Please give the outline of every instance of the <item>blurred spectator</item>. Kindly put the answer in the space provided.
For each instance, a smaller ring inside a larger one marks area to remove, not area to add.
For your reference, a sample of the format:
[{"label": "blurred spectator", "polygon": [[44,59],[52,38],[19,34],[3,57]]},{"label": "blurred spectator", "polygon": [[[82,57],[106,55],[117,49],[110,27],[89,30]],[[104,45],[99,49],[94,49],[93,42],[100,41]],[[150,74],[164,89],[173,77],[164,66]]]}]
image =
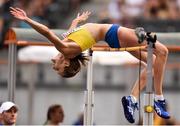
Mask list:
[{"label": "blurred spectator", "polygon": [[[2,116],[0,112],[0,126],[2,123]],[[2,104],[0,101],[0,108]]]},{"label": "blurred spectator", "polygon": [[150,19],[171,20],[175,20],[180,18],[180,0],[111,0],[108,6],[108,16],[110,20],[103,18],[104,20],[102,21],[111,21],[107,23],[117,23],[127,27],[134,27],[134,23],[136,23],[136,20],[146,19]]},{"label": "blurred spectator", "polygon": [[72,6],[75,10],[75,8],[79,8],[81,1],[82,0],[71,0],[70,4],[74,6]]},{"label": "blurred spectator", "polygon": [[123,25],[124,26],[131,27],[129,26],[133,25],[133,21],[134,19],[139,17],[143,15],[143,9],[142,9],[144,5],[145,1],[146,0],[135,0],[137,1],[133,0],[113,0],[109,3],[108,10],[109,16],[112,22],[112,23],[116,23],[120,24],[119,23]]},{"label": "blurred spectator", "polygon": [[126,0],[125,3],[125,7],[123,9],[124,17],[131,18],[136,18],[142,16],[143,12],[143,7],[145,3],[146,0]]},{"label": "blurred spectator", "polygon": [[[45,25],[47,25],[51,28],[57,28],[59,24],[63,22],[63,20],[62,19],[65,13],[67,14],[67,12],[64,13],[63,10],[65,10],[61,7],[66,5],[63,4],[61,3],[59,3],[59,0],[56,4],[53,0],[48,0],[46,1],[47,2],[43,1],[43,6],[42,4],[43,8],[43,12],[44,14],[42,19],[45,21],[43,22],[47,24]],[[61,4],[63,5],[59,5]]]},{"label": "blurred spectator", "polygon": [[178,14],[180,11],[180,0],[176,0],[176,4],[178,9]]},{"label": "blurred spectator", "polygon": [[[2,40],[2,34],[3,24],[4,22],[2,17],[0,15],[0,40]],[[2,43],[2,42],[1,41],[1,43]]]},{"label": "blurred spectator", "polygon": [[[44,17],[44,9],[46,5],[47,7],[49,3],[50,6],[50,3],[42,1],[43,0],[32,0],[29,4],[28,2],[26,3],[23,2],[22,5],[26,5],[26,7],[27,8],[21,7],[25,9],[23,10],[26,10],[28,16],[32,18],[34,20],[39,22],[43,22],[42,23],[47,25],[48,24],[46,19],[42,17]],[[19,22],[17,25],[19,26],[17,27],[26,28],[30,28],[30,26],[23,22]],[[21,6],[21,5],[22,4],[18,5]]]},{"label": "blurred spectator", "polygon": [[15,5],[16,6],[23,9],[26,9],[31,1],[29,0],[19,0],[14,3]]},{"label": "blurred spectator", "polygon": [[123,16],[121,11],[120,10],[120,6],[123,6],[125,4],[125,0],[111,0],[111,1],[108,6],[108,11],[109,17],[112,23],[120,23],[120,21],[121,21]]},{"label": "blurred spectator", "polygon": [[0,126],[2,125],[2,116],[0,112]]},{"label": "blurred spectator", "polygon": [[26,11],[29,17],[33,18],[32,19],[42,23],[46,25],[51,28],[63,27],[64,17],[69,15],[71,11],[68,10],[72,9],[71,10],[77,9],[80,5],[80,3],[88,1],[89,0],[67,0],[63,1],[59,0],[0,0],[0,45],[2,48],[3,44],[3,40],[7,31],[11,26],[25,28],[30,28],[28,25],[23,22],[16,22],[9,13],[9,7],[11,6],[15,6],[20,8]]},{"label": "blurred spectator", "polygon": [[75,121],[73,125],[75,125],[82,126],[83,124],[84,116],[83,112],[81,113],[80,113],[77,120]]},{"label": "blurred spectator", "polygon": [[[11,26],[12,18],[10,15],[9,11],[9,7],[12,6],[13,2],[12,0],[1,0],[0,7],[0,15],[2,15],[2,17],[0,17],[0,23],[1,21],[0,26],[0,36],[1,34],[0,41],[0,48],[1,48],[5,45],[3,44],[5,35],[10,26]],[[1,26],[2,24],[2,28]]]},{"label": "blurred spectator", "polygon": [[64,111],[61,105],[56,104],[51,106],[50,106],[47,113],[47,119],[44,125],[58,125],[63,122],[64,118]]},{"label": "blurred spectator", "polygon": [[15,125],[17,117],[18,108],[17,105],[16,106],[13,102],[7,101],[5,102],[3,102],[0,108],[1,120],[1,125]]},{"label": "blurred spectator", "polygon": [[4,3],[5,3],[9,0],[0,0],[0,7],[2,7]]},{"label": "blurred spectator", "polygon": [[[28,16],[32,18],[34,20],[42,23],[46,25],[51,28],[63,27],[62,25],[65,20],[64,20],[67,15],[68,17],[68,14],[79,7],[81,2],[87,1],[89,0],[17,0],[19,1],[15,1],[14,6],[18,7],[26,11]],[[28,25],[22,22],[19,23],[19,22],[14,21],[14,22],[13,26],[25,28],[30,28]]]},{"label": "blurred spectator", "polygon": [[174,0],[147,0],[145,7],[145,15],[144,13],[145,18],[150,19],[164,19],[162,20],[167,19],[177,19],[178,14],[177,13],[177,9],[178,9],[176,5],[176,1]]},{"label": "blurred spectator", "polygon": [[171,19],[175,20],[179,19],[178,20],[180,19],[180,14],[179,16],[180,12],[180,4],[178,4],[178,1],[180,2],[179,0],[173,0],[168,1],[170,2],[170,5],[169,5],[171,9],[170,8]]},{"label": "blurred spectator", "polygon": [[144,5],[145,1],[146,0],[125,0],[124,5],[123,3],[120,7],[120,10],[122,14],[123,18],[122,16],[122,21],[120,22],[124,25],[122,26],[131,27],[131,28],[134,27],[134,20],[137,18],[141,17],[143,15],[143,11],[145,10],[142,9]]}]

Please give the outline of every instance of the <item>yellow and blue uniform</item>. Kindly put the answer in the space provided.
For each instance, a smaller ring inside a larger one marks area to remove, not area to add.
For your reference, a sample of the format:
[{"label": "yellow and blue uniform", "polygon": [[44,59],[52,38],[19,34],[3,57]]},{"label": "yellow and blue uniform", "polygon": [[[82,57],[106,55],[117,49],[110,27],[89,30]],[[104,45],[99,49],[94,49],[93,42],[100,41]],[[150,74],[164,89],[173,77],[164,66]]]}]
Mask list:
[{"label": "yellow and blue uniform", "polygon": [[[96,42],[92,35],[91,34],[86,28],[82,27],[77,27],[79,28],[76,28],[69,32],[65,33],[64,33],[66,37],[70,40],[71,40],[77,43],[80,47],[82,51],[86,51],[84,50],[91,48]],[[120,46],[118,36],[118,31],[119,25],[115,24],[113,24],[107,32],[105,36],[105,40],[111,48],[120,48]]]},{"label": "yellow and blue uniform", "polygon": [[71,33],[67,36],[68,39],[73,41],[77,43],[80,47],[82,51],[86,51],[84,50],[91,48],[96,42],[95,40],[90,33],[86,28],[81,27]]},{"label": "yellow and blue uniform", "polygon": [[105,40],[111,48],[120,48],[120,46],[118,36],[118,30],[120,26],[117,24],[113,24],[107,32],[105,36]]}]

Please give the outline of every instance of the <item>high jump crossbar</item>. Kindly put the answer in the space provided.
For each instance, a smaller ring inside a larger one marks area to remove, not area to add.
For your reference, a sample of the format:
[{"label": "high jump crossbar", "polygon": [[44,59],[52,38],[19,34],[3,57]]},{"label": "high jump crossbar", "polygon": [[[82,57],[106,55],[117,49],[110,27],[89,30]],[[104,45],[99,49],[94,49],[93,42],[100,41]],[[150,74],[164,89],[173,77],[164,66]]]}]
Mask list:
[{"label": "high jump crossbar", "polygon": [[[5,44],[9,44],[8,61],[8,77],[9,75],[8,82],[8,98],[10,101],[14,101],[16,82],[16,68],[17,54],[16,49],[17,51],[17,46],[21,46],[21,45],[25,46],[29,45],[44,46],[52,46],[54,45],[49,42],[50,41],[34,30],[32,29],[15,28],[11,28],[7,33],[5,39]],[[94,105],[93,100],[93,96],[92,73],[92,61],[93,51],[132,51],[141,49],[145,49],[147,47],[141,46],[143,47],[134,47],[115,49],[110,48],[105,44],[95,44],[89,52],[90,60],[88,64],[88,68],[87,73],[88,77],[87,78],[87,83],[85,95],[85,101],[84,124],[87,125],[93,125],[93,107]],[[160,41],[165,45],[166,45],[170,52],[171,51],[180,51],[180,33],[157,33],[158,39]],[[66,30],[54,29],[53,29],[52,30],[57,36],[61,38],[61,34],[67,31]],[[147,113],[152,115],[154,113]]]}]

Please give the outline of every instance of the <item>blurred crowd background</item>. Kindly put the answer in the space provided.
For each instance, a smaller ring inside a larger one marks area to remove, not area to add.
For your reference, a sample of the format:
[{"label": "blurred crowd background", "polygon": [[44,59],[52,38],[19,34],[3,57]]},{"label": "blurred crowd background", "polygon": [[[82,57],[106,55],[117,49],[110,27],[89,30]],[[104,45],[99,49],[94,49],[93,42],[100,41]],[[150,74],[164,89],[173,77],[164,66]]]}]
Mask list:
[{"label": "blurred crowd background", "polygon": [[[99,1],[95,8],[99,8],[98,11],[93,11],[97,9],[90,8],[92,9],[88,11],[92,11],[94,16],[91,17],[93,22],[110,23],[117,23],[127,27],[133,27],[141,25],[142,26],[147,26],[149,30],[158,31],[168,31],[170,32],[179,30],[179,24],[178,22],[180,18],[180,0],[122,0],[106,0],[104,1]],[[70,23],[69,18],[76,16],[76,12],[80,11],[80,8],[83,8],[83,10],[87,10],[83,6],[83,4],[87,4],[87,6],[93,6],[91,1],[97,1],[99,0],[41,0],[1,0],[0,11],[0,32],[1,34],[6,31],[6,27],[13,26],[18,27],[29,28],[30,27],[26,24],[13,19],[9,12],[9,7],[11,6],[18,7],[24,9],[27,13],[29,17],[46,25],[51,28],[67,28],[68,23]],[[168,24],[173,25],[167,29],[163,27]],[[146,25],[152,24],[152,28],[150,28]],[[153,25],[157,25],[160,27],[153,27]]]},{"label": "blurred crowd background", "polygon": [[[76,17],[78,12],[82,12],[87,10],[92,12],[92,13],[87,22],[108,23],[117,23],[123,26],[133,28],[140,26],[144,27],[147,31],[162,32],[180,32],[180,0],[0,0],[0,58],[7,60],[8,54],[7,47],[4,43],[5,34],[10,27],[30,28],[26,23],[14,19],[9,12],[9,7],[11,6],[20,8],[26,11],[29,17],[46,25],[52,29],[67,29],[71,23],[72,19]],[[18,64],[17,69],[17,79],[16,102],[19,106],[19,112],[17,124],[43,124],[46,118],[46,112],[48,107],[52,104],[57,103],[62,105],[64,109],[64,122],[61,124],[73,124],[80,114],[79,120],[82,121],[82,108],[84,100],[83,92],[86,85],[86,70],[85,68],[75,77],[71,79],[65,79],[60,77],[53,71],[49,62],[47,63],[40,63],[32,64],[28,63],[24,64]],[[110,125],[121,125],[128,124],[123,115],[122,114],[122,107],[120,104],[120,98],[124,95],[128,94],[138,74],[138,65],[106,65],[98,63],[94,63],[94,70],[93,81],[96,94],[95,95],[95,124]],[[173,122],[170,123],[179,124],[180,117],[178,116],[180,113],[180,108],[176,105],[174,103],[180,104],[179,100],[180,84],[180,64],[179,52],[171,52],[168,61],[166,74],[165,72],[164,87],[165,95],[168,99],[170,111],[172,114]],[[7,69],[7,63],[0,63],[0,102],[7,99],[7,82],[8,76]]]},{"label": "blurred crowd background", "polygon": [[[100,5],[95,7],[100,8],[99,11],[93,12],[96,17],[95,21],[107,23],[118,23],[128,27],[132,27],[140,25],[141,23],[144,25],[151,21],[151,22],[155,22],[161,24],[163,22],[167,24],[168,21],[173,21],[177,23],[176,21],[180,19],[180,0],[135,0],[137,1],[131,0],[108,0],[110,1],[104,0]],[[2,28],[7,22],[10,23],[7,27],[10,25],[20,27],[28,28],[29,26],[22,22],[18,22],[13,19],[9,13],[9,7],[12,6],[18,7],[23,9],[27,12],[28,16],[35,20],[45,24],[51,28],[63,28],[68,27],[66,23],[68,18],[76,15],[77,10],[81,7],[83,3],[88,3],[91,7],[91,0],[44,0],[46,1],[40,0],[1,0],[0,11],[0,29],[1,33],[4,29]],[[169,31],[174,31],[179,30],[172,27]],[[103,7],[104,4],[107,7]],[[87,8],[82,8],[85,10]],[[163,29],[166,31],[168,30]],[[91,11],[93,10],[88,10]],[[161,28],[157,29],[158,30]]]},{"label": "blurred crowd background", "polygon": [[9,6],[18,7],[26,11],[27,15],[31,18],[44,24],[51,28],[61,28],[66,20],[65,19],[73,12],[84,2],[88,2],[90,0],[1,0],[0,4],[0,25],[1,41],[1,45],[3,42],[3,38],[8,28],[12,26],[17,27],[25,28],[29,28],[29,26],[23,22],[19,22],[19,21],[13,19],[9,12]]}]

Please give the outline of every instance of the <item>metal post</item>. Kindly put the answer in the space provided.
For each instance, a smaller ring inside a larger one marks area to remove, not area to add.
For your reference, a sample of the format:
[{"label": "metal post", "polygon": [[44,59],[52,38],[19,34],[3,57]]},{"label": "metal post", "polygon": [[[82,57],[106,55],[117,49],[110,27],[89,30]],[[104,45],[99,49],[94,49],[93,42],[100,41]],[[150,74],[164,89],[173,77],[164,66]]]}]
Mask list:
[{"label": "metal post", "polygon": [[89,59],[87,73],[87,85],[85,93],[85,101],[84,116],[84,125],[93,125],[93,115],[94,99],[94,95],[92,81],[92,75],[93,71],[92,67],[93,67],[92,59],[93,51],[91,50],[89,50]]},{"label": "metal post", "polygon": [[9,44],[8,60],[8,77],[9,75],[8,80],[8,99],[9,101],[13,101],[14,103],[15,95],[16,79],[16,66],[17,54],[16,56],[17,50],[17,45],[13,43],[11,44]]},{"label": "metal post", "polygon": [[33,112],[34,108],[34,101],[35,87],[36,79],[37,75],[33,72],[37,69],[36,67],[38,66],[35,66],[34,64],[29,66],[29,70],[28,71],[30,72],[30,76],[27,81],[28,83],[28,112],[27,116],[28,114],[28,119],[27,123],[28,125],[32,125],[33,119],[34,110]]},{"label": "metal post", "polygon": [[135,29],[135,33],[138,39],[139,44],[140,43],[144,42],[144,40],[147,40],[148,44],[148,48],[147,65],[147,82],[146,91],[144,95],[144,106],[143,121],[143,125],[153,125],[153,114],[154,102],[153,85],[153,77],[152,73],[153,65],[153,50],[155,47],[155,45],[157,38],[156,34],[149,32],[145,32],[144,28],[140,27],[139,27]]},{"label": "metal post", "polygon": [[153,42],[149,40],[148,43],[148,50],[147,65],[147,82],[146,91],[144,95],[144,108],[143,121],[143,125],[153,125],[153,113],[154,115],[153,111],[154,101],[153,86],[153,78],[152,71],[153,65],[152,67],[153,61],[153,50],[155,41],[153,44]]}]

